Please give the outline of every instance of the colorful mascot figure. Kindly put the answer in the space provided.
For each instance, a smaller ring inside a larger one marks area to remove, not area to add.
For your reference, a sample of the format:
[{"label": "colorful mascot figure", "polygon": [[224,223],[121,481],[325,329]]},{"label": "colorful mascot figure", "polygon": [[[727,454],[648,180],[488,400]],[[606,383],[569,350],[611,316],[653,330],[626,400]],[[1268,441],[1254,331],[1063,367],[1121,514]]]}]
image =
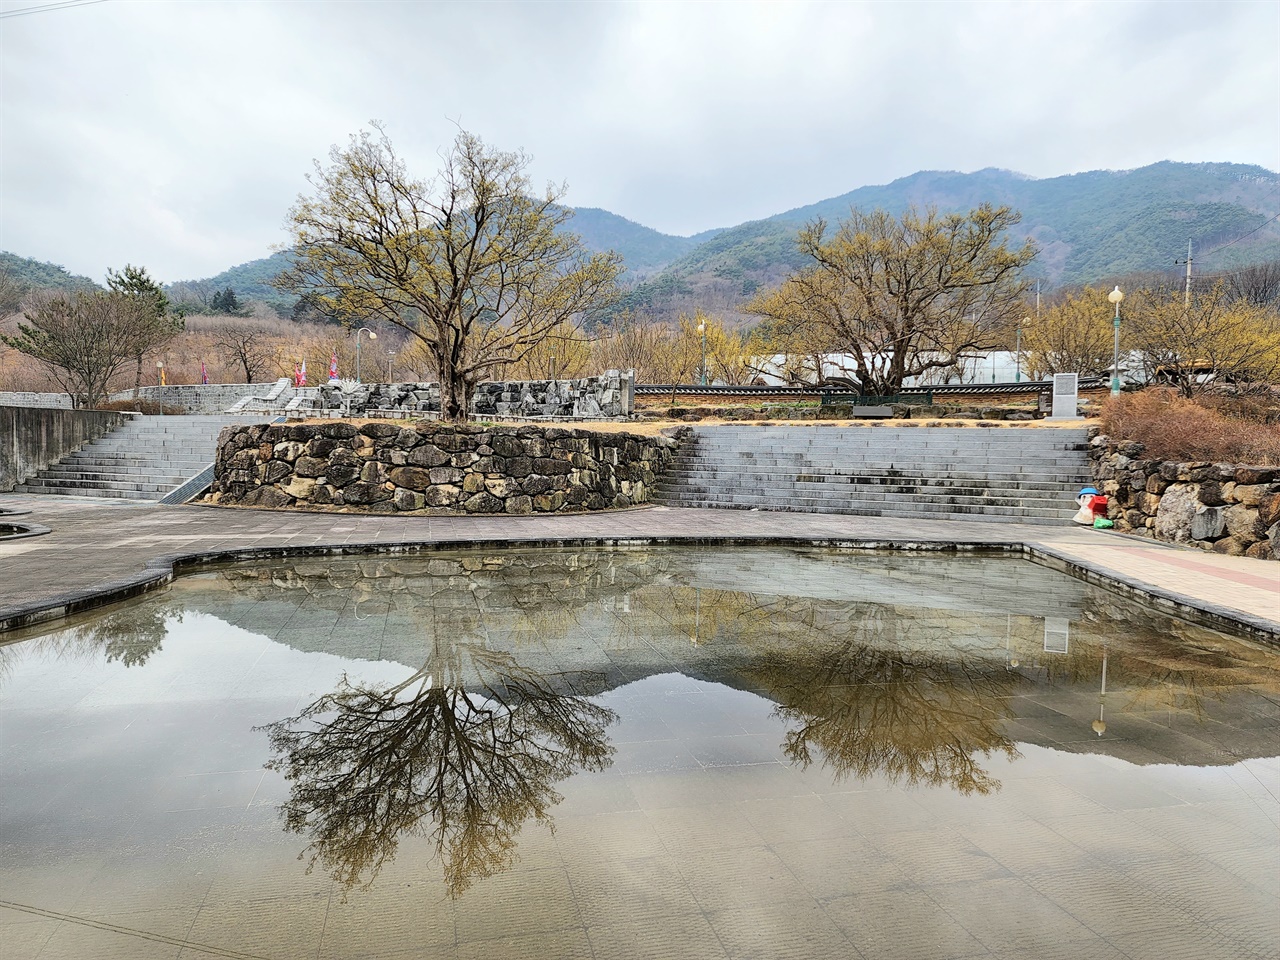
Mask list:
[{"label": "colorful mascot figure", "polygon": [[1110,528],[1114,524],[1107,518],[1108,508],[1108,498],[1100,494],[1098,490],[1090,485],[1081,489],[1076,499],[1079,509],[1073,518],[1076,523],[1101,529]]}]

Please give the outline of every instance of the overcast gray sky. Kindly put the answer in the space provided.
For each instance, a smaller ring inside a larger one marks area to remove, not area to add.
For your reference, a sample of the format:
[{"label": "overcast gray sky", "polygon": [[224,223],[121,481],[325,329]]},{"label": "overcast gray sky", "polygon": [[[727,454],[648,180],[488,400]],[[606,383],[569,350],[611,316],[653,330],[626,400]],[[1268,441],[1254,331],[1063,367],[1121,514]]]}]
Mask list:
[{"label": "overcast gray sky", "polygon": [[[1097,168],[1124,169],[1160,160],[1244,162],[1280,170],[1280,0],[1248,2],[826,3],[569,3],[231,2],[107,0],[0,19],[0,247],[100,279],[107,268],[140,263],[164,281],[203,277],[263,255],[285,238],[282,221],[314,159],[373,119],[382,120],[413,172],[428,175],[460,123],[498,147],[529,152],[536,180],[568,181],[571,205],[602,207],[665,232],[685,234],[760,217],[924,169],[972,170],[995,165],[1042,178]],[[0,0],[0,13],[11,14],[47,0]]]}]

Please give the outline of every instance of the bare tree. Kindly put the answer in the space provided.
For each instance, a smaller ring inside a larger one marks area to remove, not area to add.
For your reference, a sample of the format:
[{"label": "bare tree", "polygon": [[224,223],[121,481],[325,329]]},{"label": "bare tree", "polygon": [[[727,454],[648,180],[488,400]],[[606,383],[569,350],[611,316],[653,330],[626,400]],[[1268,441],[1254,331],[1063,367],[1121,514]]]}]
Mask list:
[{"label": "bare tree", "polygon": [[954,365],[957,357],[995,345],[999,327],[1022,312],[1021,298],[1026,286],[1020,273],[1035,255],[1031,243],[1016,251],[1008,249],[1004,233],[1021,219],[1012,209],[983,204],[966,215],[941,216],[932,208],[922,214],[911,207],[898,219],[880,209],[867,214],[854,209],[829,238],[826,222],[820,219],[806,226],[799,234],[800,249],[814,264],[770,292],[757,296],[747,309],[774,322],[782,329],[815,326],[827,341],[856,359],[858,377],[871,392],[895,394],[907,378]]},{"label": "bare tree", "polygon": [[423,342],[435,359],[440,378],[442,417],[465,421],[475,385],[493,369],[516,363],[560,325],[611,300],[621,265],[615,254],[589,254],[576,236],[562,229],[573,212],[559,203],[565,188],[551,186],[538,195],[526,175],[527,156],[490,149],[476,136],[460,131],[434,181],[413,180],[382,129],[375,124],[376,137],[365,132],[353,137],[345,150],[333,147],[328,168],[316,163],[312,197],[301,196],[289,213],[296,262],[278,278],[282,288],[312,296],[323,309],[351,322],[379,319],[404,329]]},{"label": "bare tree", "polygon": [[1235,302],[1241,300],[1256,306],[1268,306],[1280,299],[1280,260],[1244,267],[1231,274],[1226,283],[1227,297]]},{"label": "bare tree", "polygon": [[184,308],[190,313],[206,313],[211,311],[211,300],[216,291],[212,284],[207,280],[196,280],[175,283],[168,286],[167,293],[170,300],[180,308]]},{"label": "bare tree", "polygon": [[5,344],[38,360],[79,406],[93,407],[105,396],[109,381],[137,356],[142,344],[150,342],[155,313],[150,305],[137,298],[120,293],[98,291],[73,293],[40,291],[30,295],[24,323],[19,323],[17,336],[0,336]]},{"label": "bare tree", "polygon": [[1230,301],[1224,284],[1220,281],[1208,291],[1195,294],[1188,304],[1179,290],[1171,294],[1139,290],[1128,303],[1121,335],[1138,351],[1149,381],[1170,383],[1188,398],[1212,384],[1226,380],[1269,384],[1280,375],[1280,312],[1251,304],[1246,300]]},{"label": "bare tree", "polygon": [[209,329],[213,346],[225,362],[242,370],[245,383],[260,382],[266,374],[274,372],[278,356],[280,341],[279,333],[259,322],[229,318],[219,321]]}]

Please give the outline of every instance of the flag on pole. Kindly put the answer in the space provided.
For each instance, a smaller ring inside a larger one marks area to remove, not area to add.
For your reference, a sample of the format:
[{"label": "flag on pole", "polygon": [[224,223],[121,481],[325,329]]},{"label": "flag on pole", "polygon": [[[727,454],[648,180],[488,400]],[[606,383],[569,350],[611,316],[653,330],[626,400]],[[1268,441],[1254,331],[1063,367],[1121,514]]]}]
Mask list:
[{"label": "flag on pole", "polygon": [[167,385],[167,378],[165,369],[161,366],[160,375],[160,385]]},{"label": "flag on pole", "polygon": [[204,361],[201,361],[201,384],[206,385],[209,383],[207,371]]},{"label": "flag on pole", "polygon": [[307,386],[307,377],[306,362],[305,359],[301,363],[298,386],[303,387]]},{"label": "flag on pole", "polygon": [[295,361],[295,369],[293,377],[293,384],[295,387],[300,386],[300,371],[299,364]]},{"label": "flag on pole", "polygon": [[338,358],[337,358],[336,349],[332,352],[329,367],[329,379],[334,380],[338,379]]}]

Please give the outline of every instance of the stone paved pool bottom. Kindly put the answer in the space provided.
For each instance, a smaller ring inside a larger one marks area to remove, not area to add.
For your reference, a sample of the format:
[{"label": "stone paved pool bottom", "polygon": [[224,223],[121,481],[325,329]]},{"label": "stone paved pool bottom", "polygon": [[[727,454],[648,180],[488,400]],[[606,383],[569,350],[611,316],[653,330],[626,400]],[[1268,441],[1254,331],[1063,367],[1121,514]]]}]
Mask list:
[{"label": "stone paved pool bottom", "polygon": [[[297,561],[238,567],[181,581],[166,593],[39,639],[0,649],[0,851],[0,941],[11,956],[652,956],[656,957],[1269,956],[1276,950],[1276,655],[1139,609],[1039,567],[1003,559],[840,556],[816,550],[746,549],[460,553],[421,560]],[[428,760],[445,758],[470,777],[430,777]]]}]

